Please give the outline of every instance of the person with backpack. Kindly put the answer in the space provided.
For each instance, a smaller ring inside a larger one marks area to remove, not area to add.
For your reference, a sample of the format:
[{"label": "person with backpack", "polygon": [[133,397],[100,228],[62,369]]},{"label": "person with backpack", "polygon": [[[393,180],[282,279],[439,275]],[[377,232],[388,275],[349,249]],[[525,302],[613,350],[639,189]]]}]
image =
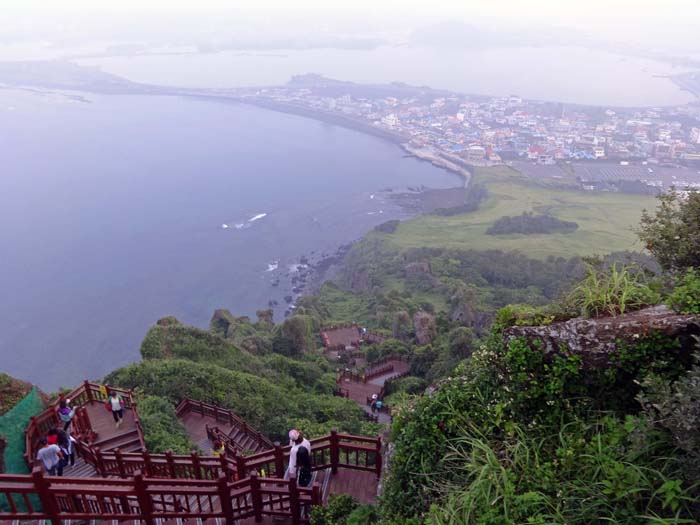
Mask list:
[{"label": "person with backpack", "polygon": [[60,431],[59,429],[58,440],[58,445],[61,450],[63,457],[63,466],[64,468],[69,465],[72,467],[75,463],[75,446],[76,440],[68,432]]},{"label": "person with backpack", "polygon": [[58,445],[54,444],[49,444],[46,438],[41,438],[39,442],[40,448],[37,454],[37,458],[42,464],[47,474],[52,476],[54,475],[63,476],[63,455]]},{"label": "person with backpack", "polygon": [[70,399],[61,399],[59,404],[58,413],[59,419],[64,423],[63,430],[67,431],[71,424],[73,416],[74,416],[75,410],[69,407]]},{"label": "person with backpack", "polygon": [[309,474],[310,472],[310,458],[311,446],[309,441],[303,437],[301,433],[296,428],[289,431],[290,444],[292,447],[290,451],[289,462],[288,468],[283,479],[289,479],[292,475],[296,475],[298,480],[301,473],[298,468],[299,464],[298,459],[299,449],[304,448],[309,457]]},{"label": "person with backpack", "polygon": [[123,417],[124,411],[123,412],[124,402],[122,396],[113,390],[110,395],[106,402],[106,406],[109,411],[111,411],[113,417],[117,428],[120,426],[123,421]]}]

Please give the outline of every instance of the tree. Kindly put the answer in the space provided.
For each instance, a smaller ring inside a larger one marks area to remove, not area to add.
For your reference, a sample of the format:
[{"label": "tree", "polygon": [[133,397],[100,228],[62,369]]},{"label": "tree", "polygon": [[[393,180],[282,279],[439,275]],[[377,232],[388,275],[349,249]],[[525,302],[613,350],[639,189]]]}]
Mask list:
[{"label": "tree", "polygon": [[640,228],[637,232],[640,239],[655,258],[664,270],[676,272],[689,268],[700,266],[700,192],[691,192],[686,196],[673,190],[658,197],[660,203],[653,215],[644,210]]}]

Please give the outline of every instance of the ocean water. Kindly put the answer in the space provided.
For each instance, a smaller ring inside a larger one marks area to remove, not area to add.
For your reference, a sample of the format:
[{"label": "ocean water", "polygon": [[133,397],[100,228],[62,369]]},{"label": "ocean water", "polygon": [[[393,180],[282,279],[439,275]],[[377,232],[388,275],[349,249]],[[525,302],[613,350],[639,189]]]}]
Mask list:
[{"label": "ocean water", "polygon": [[333,253],[339,244],[356,239],[377,224],[406,214],[392,206],[381,190],[411,186],[450,187],[461,183],[454,175],[403,155],[399,148],[380,139],[329,124],[252,107],[166,97],[124,96],[88,96],[88,103],[53,94],[0,90],[0,290],[0,369],[51,389],[101,375],[139,358],[138,347],[148,327],[159,318],[171,314],[188,323],[206,327],[215,308],[227,308],[237,315],[249,315],[291,292],[286,274],[302,255]]},{"label": "ocean water", "polygon": [[575,47],[513,47],[474,49],[444,49],[415,46],[386,46],[371,50],[314,49],[310,50],[230,51],[209,54],[102,57],[77,60],[83,65],[98,66],[104,70],[138,82],[194,87],[228,87],[274,85],[286,83],[293,74],[317,73],[336,79],[365,83],[385,83],[398,81],[473,94],[500,96],[516,94],[526,98],[584,104],[622,106],[650,106],[684,104],[696,98],[691,94],[683,91],[665,76],[680,73],[686,70],[660,61],[622,55],[608,51]]}]

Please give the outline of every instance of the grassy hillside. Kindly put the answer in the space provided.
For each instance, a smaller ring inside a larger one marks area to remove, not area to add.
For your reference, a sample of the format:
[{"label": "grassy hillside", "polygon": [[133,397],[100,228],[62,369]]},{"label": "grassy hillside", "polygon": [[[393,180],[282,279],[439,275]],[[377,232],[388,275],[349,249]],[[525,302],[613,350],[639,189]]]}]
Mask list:
[{"label": "grassy hillside", "polygon": [[[400,249],[419,247],[433,247],[459,249],[480,249],[518,250],[531,257],[542,258],[550,255],[568,257],[579,255],[602,254],[622,250],[635,250],[641,248],[632,229],[639,224],[642,209],[655,207],[655,201],[652,197],[614,193],[575,191],[537,184],[507,167],[477,168],[473,183],[484,185],[490,194],[476,212],[447,217],[432,215],[425,215],[401,224],[395,234],[388,236],[393,247]],[[576,232],[532,235],[515,234],[494,236],[486,235],[486,231],[498,218],[522,214],[524,212],[547,213],[561,220],[576,222],[579,226]]]}]

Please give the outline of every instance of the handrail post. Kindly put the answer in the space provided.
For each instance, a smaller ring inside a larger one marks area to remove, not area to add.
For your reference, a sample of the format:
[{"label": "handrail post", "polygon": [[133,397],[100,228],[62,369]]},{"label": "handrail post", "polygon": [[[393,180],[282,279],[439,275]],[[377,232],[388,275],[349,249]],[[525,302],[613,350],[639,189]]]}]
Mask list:
[{"label": "handrail post", "polygon": [[105,472],[104,462],[102,454],[100,447],[95,446],[92,450],[93,450],[93,455],[95,459],[95,466],[97,471],[102,477],[106,476],[106,470]]},{"label": "handrail post", "polygon": [[279,478],[284,477],[284,455],[280,444],[277,440],[274,444],[275,468],[275,476]]},{"label": "handrail post", "polygon": [[60,512],[55,500],[51,493],[50,486],[50,482],[45,477],[41,468],[42,467],[34,467],[32,471],[32,477],[34,485],[45,512],[47,513],[53,525],[61,525]]},{"label": "handrail post", "polygon": [[312,506],[320,505],[322,504],[321,497],[321,489],[320,485],[317,481],[313,483],[312,490]]},{"label": "handrail post", "polygon": [[247,468],[246,461],[245,457],[241,455],[237,455],[235,459],[236,463],[236,468],[238,476],[238,479],[242,479],[246,477],[247,473]]},{"label": "handrail post", "polygon": [[135,490],[141,513],[140,519],[144,521],[146,525],[154,525],[155,521],[153,515],[153,507],[152,502],[147,490],[147,484],[144,479],[141,471],[137,471],[134,477],[134,482]]},{"label": "handrail post", "polygon": [[198,453],[194,450],[192,451],[191,452],[191,458],[195,475],[195,478],[199,480],[202,479],[202,475],[200,461]]},{"label": "handrail post", "polygon": [[256,523],[260,523],[262,520],[262,496],[260,490],[260,482],[256,474],[250,474],[251,495],[252,501],[254,514]]},{"label": "handrail post", "polygon": [[381,450],[382,444],[381,437],[378,437],[376,442],[375,455],[375,463],[377,480],[379,480],[381,476],[382,464],[382,459]]},{"label": "handrail post", "polygon": [[331,470],[331,474],[337,474],[338,470],[339,458],[339,441],[336,428],[332,428],[330,435],[330,448]]},{"label": "handrail post", "polygon": [[153,469],[152,462],[150,454],[148,450],[144,450],[142,454],[144,462],[144,472],[146,476],[153,477]]},{"label": "handrail post", "polygon": [[117,449],[114,450],[119,473],[120,478],[126,478],[126,474],[121,451],[118,447]]},{"label": "handrail post", "polygon": [[173,479],[175,479],[176,478],[175,473],[175,468],[172,450],[167,450],[165,453],[167,463],[168,467],[169,476]]},{"label": "handrail post", "polygon": [[228,481],[225,473],[221,472],[218,477],[217,484],[221,508],[223,514],[227,525],[234,525],[235,521],[233,508],[230,496]]},{"label": "handrail post", "polygon": [[92,392],[89,381],[85,378],[83,385],[84,389],[86,392],[88,402],[92,402],[93,401],[93,397]]},{"label": "handrail post", "polygon": [[296,474],[291,474],[288,483],[289,496],[291,517],[292,517],[292,525],[299,525],[300,521],[300,512],[299,499]]}]

